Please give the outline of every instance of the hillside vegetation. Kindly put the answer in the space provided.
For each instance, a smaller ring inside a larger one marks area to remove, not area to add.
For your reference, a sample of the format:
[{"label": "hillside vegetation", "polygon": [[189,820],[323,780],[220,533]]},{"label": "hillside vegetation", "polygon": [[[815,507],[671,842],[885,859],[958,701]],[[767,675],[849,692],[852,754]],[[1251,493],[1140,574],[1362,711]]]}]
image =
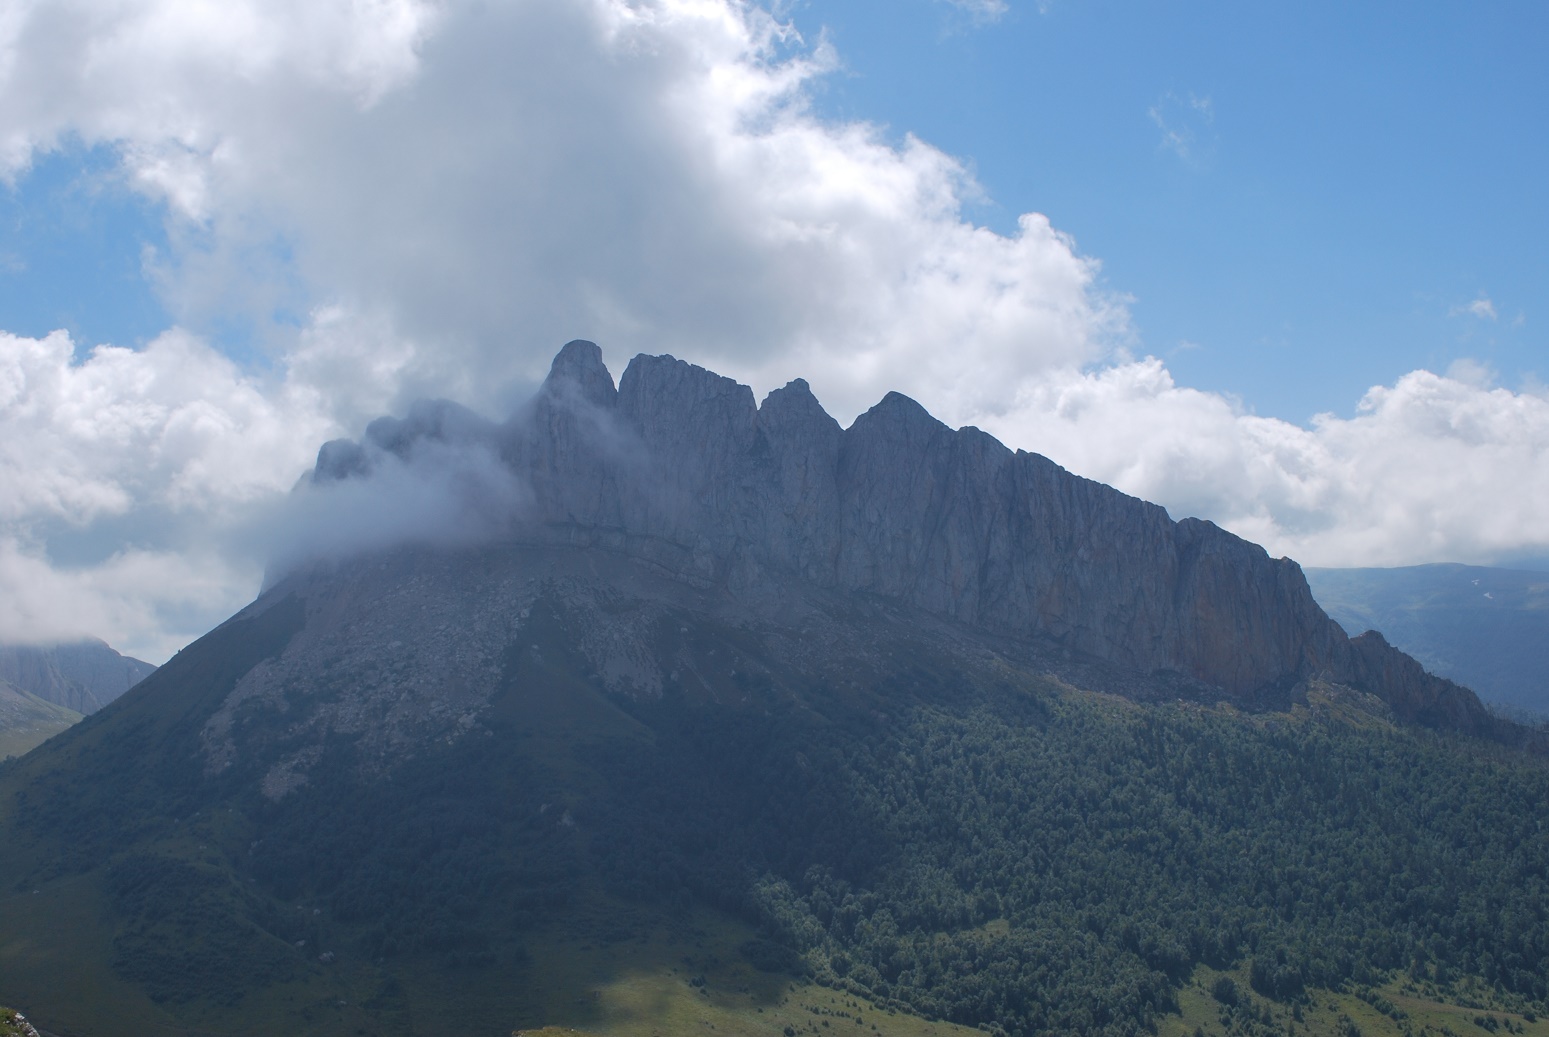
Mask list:
[{"label": "hillside vegetation", "polygon": [[[1518,1019],[1549,1013],[1549,840],[1540,819],[1549,784],[1544,762],[1474,741],[1393,725],[1375,698],[1315,684],[1291,712],[1246,714],[1223,705],[1133,702],[1005,667],[1000,679],[967,681],[951,660],[898,644],[888,676],[862,686],[776,685],[734,669],[648,702],[603,693],[569,652],[575,638],[562,611],[535,615],[477,734],[423,749],[375,778],[348,737],[333,738],[304,786],[275,803],[256,793],[257,762],[209,778],[196,751],[199,726],[238,675],[283,644],[300,617],[278,608],[217,630],[214,643],[0,775],[0,992],[51,1028],[74,1033],[500,1033],[547,1024],[647,1033],[703,1003],[772,1035],[827,1023],[867,1034],[873,1022],[986,1028],[1005,1033],[1140,1034],[1198,1016],[1197,976],[1234,969],[1244,995],[1276,1009],[1228,1018],[1235,1033],[1302,1031],[1335,998],[1403,983],[1420,998]],[[682,619],[704,660],[758,651],[748,634]],[[826,1014],[789,1015],[818,993],[837,999]]]},{"label": "hillside vegetation", "polygon": [[22,755],[41,743],[80,720],[81,714],[59,704],[45,700],[0,679],[0,759]]}]

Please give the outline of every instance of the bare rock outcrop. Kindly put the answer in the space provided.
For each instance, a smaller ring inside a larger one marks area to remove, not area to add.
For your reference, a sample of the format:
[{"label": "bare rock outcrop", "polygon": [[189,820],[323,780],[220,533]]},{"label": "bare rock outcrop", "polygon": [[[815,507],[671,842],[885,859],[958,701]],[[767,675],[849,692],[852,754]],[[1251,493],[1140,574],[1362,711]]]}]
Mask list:
[{"label": "bare rock outcrop", "polygon": [[1174,522],[1163,508],[1070,473],[1043,456],[1010,449],[977,428],[950,429],[909,398],[893,392],[845,429],[827,415],[801,379],[769,394],[760,406],[747,386],[669,356],[637,356],[615,386],[594,343],[576,341],[563,347],[535,400],[499,429],[445,405],[369,431],[367,444],[329,443],[320,455],[314,481],[367,475],[371,448],[408,456],[417,436],[497,442],[500,455],[529,492],[526,508],[509,523],[512,540],[552,546],[601,546],[646,561],[683,580],[737,594],[757,593],[790,580],[892,600],[1003,636],[1024,639],[1144,674],[1177,674],[1250,704],[1284,703],[1297,683],[1315,677],[1352,685],[1382,697],[1403,720],[1489,735],[1497,724],[1469,690],[1432,676],[1373,633],[1351,640],[1315,603],[1299,566],[1197,518]]}]

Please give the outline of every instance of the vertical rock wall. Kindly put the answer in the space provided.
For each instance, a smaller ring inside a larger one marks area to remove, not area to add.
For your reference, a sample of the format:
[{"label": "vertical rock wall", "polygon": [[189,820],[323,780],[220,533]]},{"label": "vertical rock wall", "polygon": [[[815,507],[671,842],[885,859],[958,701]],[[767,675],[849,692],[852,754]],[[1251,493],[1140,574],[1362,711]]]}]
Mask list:
[{"label": "vertical rock wall", "polygon": [[[1298,680],[1321,675],[1380,694],[1403,718],[1483,733],[1492,722],[1471,692],[1434,677],[1375,635],[1350,641],[1315,603],[1299,567],[1202,520],[1172,521],[1163,508],[1067,472],[1045,457],[1009,449],[977,428],[949,429],[908,398],[893,392],[844,430],[824,412],[805,382],[797,379],[757,404],[749,387],[668,356],[637,356],[615,386],[595,344],[577,341],[563,347],[536,399],[502,428],[470,429],[465,412],[409,419],[371,433],[396,454],[416,424],[444,437],[453,426],[472,438],[499,440],[505,461],[531,489],[531,510],[513,520],[513,537],[621,549],[689,578],[737,590],[739,582],[802,579],[830,588],[880,595],[1012,637],[1035,638],[1139,672],[1174,672],[1212,684],[1245,701],[1283,696]],[[368,467],[354,444],[329,444],[320,455],[316,478],[356,478]]]}]

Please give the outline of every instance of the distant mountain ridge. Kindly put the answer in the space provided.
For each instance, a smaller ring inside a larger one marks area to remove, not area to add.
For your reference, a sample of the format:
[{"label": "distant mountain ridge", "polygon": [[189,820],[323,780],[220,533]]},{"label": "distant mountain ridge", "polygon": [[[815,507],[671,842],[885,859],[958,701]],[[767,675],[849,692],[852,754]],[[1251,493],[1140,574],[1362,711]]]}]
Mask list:
[{"label": "distant mountain ridge", "polygon": [[20,755],[111,702],[156,670],[156,666],[122,655],[98,639],[84,640],[54,645],[0,644],[0,757]]},{"label": "distant mountain ridge", "polygon": [[45,701],[54,703],[83,715],[93,713],[121,695],[155,670],[154,665],[120,654],[105,643],[95,638],[51,645],[0,644],[0,679]]},{"label": "distant mountain ridge", "polygon": [[976,428],[951,430],[909,398],[893,392],[844,430],[821,407],[804,380],[795,380],[757,404],[749,387],[669,356],[636,356],[615,387],[596,344],[578,340],[563,347],[532,406],[498,426],[444,401],[418,405],[405,420],[380,419],[361,443],[333,441],[320,450],[314,484],[366,478],[386,454],[407,460],[423,444],[479,442],[494,450],[531,492],[505,537],[523,542],[621,551],[689,581],[745,593],[763,581],[798,579],[826,588],[878,595],[965,623],[1145,674],[1170,674],[1215,688],[1248,705],[1286,704],[1299,683],[1318,676],[1377,694],[1405,721],[1512,739],[1525,735],[1491,717],[1471,691],[1427,672],[1376,634],[1349,638],[1316,604],[1299,567],[1198,518],[1173,522],[1163,508],[1070,473],[1043,456],[1010,449]]},{"label": "distant mountain ridge", "polygon": [[1316,599],[1347,632],[1376,629],[1434,673],[1471,687],[1487,702],[1549,715],[1549,572],[1453,564],[1434,564],[1396,568],[1306,569],[1307,577]]}]

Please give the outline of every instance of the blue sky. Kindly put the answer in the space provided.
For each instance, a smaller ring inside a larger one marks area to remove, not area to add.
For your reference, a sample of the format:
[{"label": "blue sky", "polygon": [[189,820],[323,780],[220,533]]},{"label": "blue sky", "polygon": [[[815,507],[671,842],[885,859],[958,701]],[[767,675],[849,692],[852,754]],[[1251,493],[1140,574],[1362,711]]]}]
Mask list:
[{"label": "blue sky", "polygon": [[[985,192],[966,207],[971,218],[1008,233],[1021,212],[1040,211],[1102,265],[1105,285],[1130,297],[1135,351],[1161,356],[1181,384],[1234,397],[1249,411],[1302,423],[1320,410],[1349,415],[1366,389],[1419,367],[1443,373],[1459,359],[1481,363],[1509,388],[1549,377],[1543,325],[1549,273],[1549,206],[1541,183],[1549,158],[1549,8],[1541,4],[1127,4],[1095,2],[1012,3],[990,18],[938,0],[808,0],[785,11],[807,41],[828,40],[843,66],[811,91],[815,107],[829,118],[880,123],[895,140],[911,133],[963,160]],[[235,354],[248,355],[247,321],[241,313],[181,310],[150,274],[168,252],[164,204],[126,188],[114,174],[113,147],[69,142],[38,160],[0,200],[0,314],[8,331],[34,336],[64,327],[80,346],[143,344],[180,318]]]},{"label": "blue sky", "polygon": [[897,389],[952,425],[972,424],[1084,474],[1312,565],[1541,564],[1549,555],[1549,374],[1544,337],[1549,231],[1540,172],[1549,166],[1549,7],[1540,5],[1115,3],[1068,0],[539,0],[224,0],[36,0],[0,31],[0,314],[0,601],[0,640],[92,633],[155,661],[253,597],[271,550],[310,534],[285,504],[322,443],[434,395],[500,418],[527,396],[564,340],[594,338],[616,375],[636,352],[671,353],[767,391],[801,376],[842,423]]},{"label": "blue sky", "polygon": [[[792,10],[806,36],[825,31],[846,66],[816,94],[826,112],[883,122],[968,159],[989,200],[975,214],[1003,229],[1022,211],[1039,210],[1102,262],[1108,284],[1135,297],[1133,316],[1143,350],[1163,355],[1181,383],[1238,396],[1257,412],[1300,422],[1321,410],[1349,413],[1366,389],[1420,366],[1440,371],[1464,357],[1495,368],[1506,386],[1549,375],[1544,328],[1549,277],[1549,6],[1539,3],[1122,3],[1094,0],[1013,3],[993,22],[929,0],[813,0]],[[1483,296],[1493,303],[1494,321],[1457,312]]]},{"label": "blue sky", "polygon": [[89,149],[79,144],[42,157],[8,190],[0,191],[0,325],[11,332],[36,337],[63,328],[84,346],[109,342],[125,345],[142,344],[167,328],[172,319],[147,275],[146,249],[166,252],[163,207],[129,190],[116,174],[116,164],[110,148]]}]

